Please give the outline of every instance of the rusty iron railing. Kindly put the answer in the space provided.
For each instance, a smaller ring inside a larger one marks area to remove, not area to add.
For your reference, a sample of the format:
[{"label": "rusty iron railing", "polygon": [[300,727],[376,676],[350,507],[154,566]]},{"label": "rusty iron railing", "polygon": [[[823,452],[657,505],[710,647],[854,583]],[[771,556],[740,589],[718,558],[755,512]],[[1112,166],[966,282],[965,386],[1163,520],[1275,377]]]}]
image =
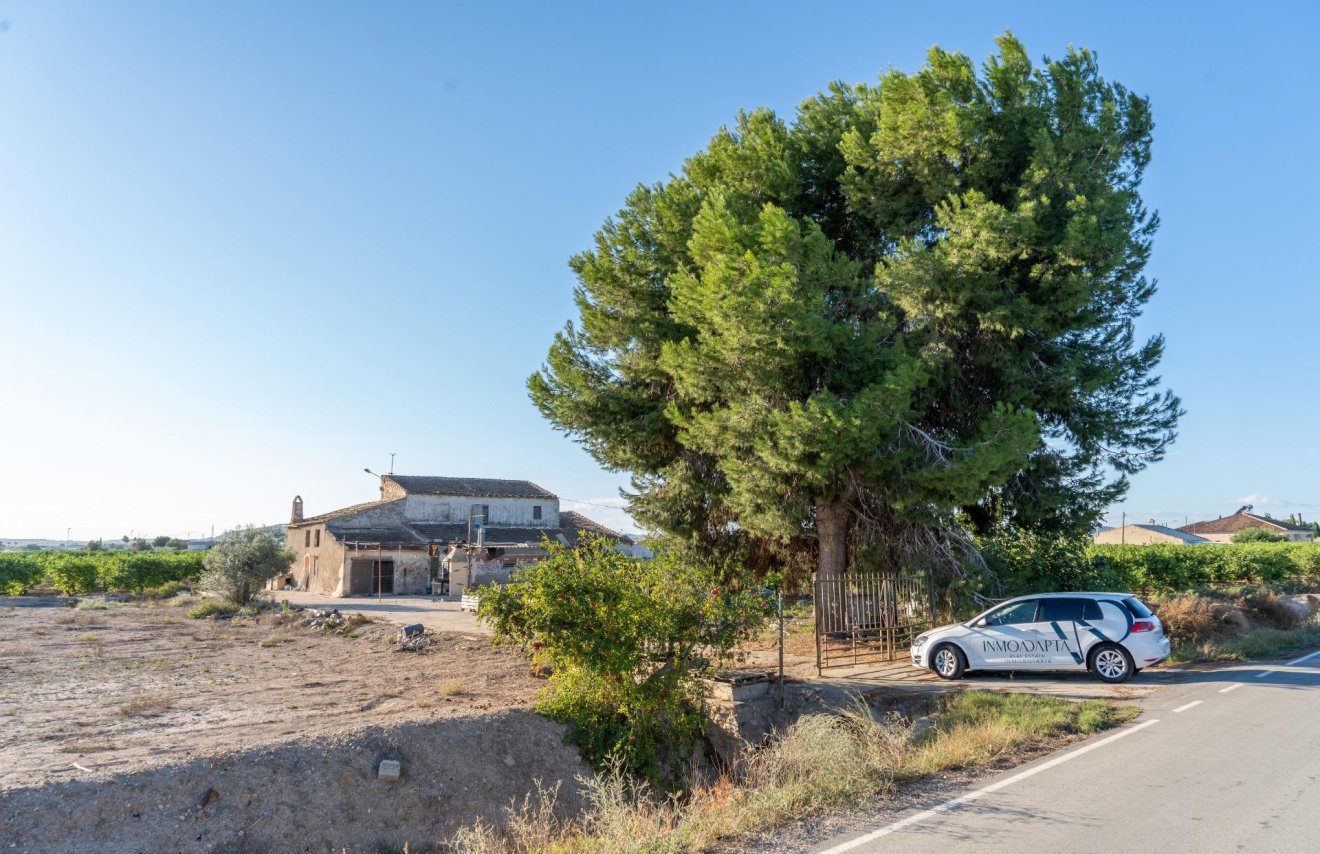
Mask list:
[{"label": "rusty iron railing", "polygon": [[910,645],[917,635],[933,626],[935,592],[932,574],[919,572],[899,573],[851,572],[825,579],[816,577],[813,582],[815,601],[817,666],[818,675],[823,669],[895,660],[899,655],[906,656]]}]

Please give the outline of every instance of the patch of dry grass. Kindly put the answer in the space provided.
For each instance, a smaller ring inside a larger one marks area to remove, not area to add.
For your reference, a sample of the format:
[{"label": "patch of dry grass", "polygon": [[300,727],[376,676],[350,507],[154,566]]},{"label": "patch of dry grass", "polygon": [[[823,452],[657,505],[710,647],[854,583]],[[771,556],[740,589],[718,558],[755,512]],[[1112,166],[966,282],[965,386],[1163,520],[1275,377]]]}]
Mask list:
[{"label": "patch of dry grass", "polygon": [[166,695],[146,695],[132,700],[119,706],[117,710],[118,715],[122,717],[152,717],[159,716],[173,707],[173,700]]},{"label": "patch of dry grass", "polygon": [[71,629],[77,627],[93,627],[103,625],[104,621],[99,617],[93,614],[74,612],[58,617],[53,620],[55,624],[68,626]]},{"label": "patch of dry grass", "polygon": [[1172,661],[1231,661],[1275,657],[1299,649],[1320,645],[1320,618],[1303,614],[1286,599],[1272,592],[1259,590],[1228,598],[1193,595],[1178,596],[1158,603],[1154,607],[1173,645]]},{"label": "patch of dry grass", "polygon": [[437,689],[437,692],[442,696],[448,697],[461,696],[469,693],[468,689],[461,679],[451,678],[443,681]]},{"label": "patch of dry grass", "polygon": [[860,703],[846,714],[805,716],[768,747],[749,755],[737,773],[709,785],[695,786],[685,799],[659,797],[616,768],[585,782],[590,806],[584,818],[570,824],[554,817],[554,790],[543,790],[511,808],[503,832],[482,824],[465,829],[450,843],[463,854],[558,854],[708,851],[727,846],[731,838],[768,830],[810,816],[892,792],[896,785],[954,768],[974,767],[1014,758],[1069,735],[1091,733],[1128,721],[1138,713],[1134,708],[1097,701],[1078,703],[1041,695],[966,692],[949,699],[934,726],[919,734],[912,722],[895,715],[879,721]]},{"label": "patch of dry grass", "polygon": [[117,744],[111,741],[73,740],[62,743],[58,750],[62,753],[82,754],[113,751],[120,749]]}]

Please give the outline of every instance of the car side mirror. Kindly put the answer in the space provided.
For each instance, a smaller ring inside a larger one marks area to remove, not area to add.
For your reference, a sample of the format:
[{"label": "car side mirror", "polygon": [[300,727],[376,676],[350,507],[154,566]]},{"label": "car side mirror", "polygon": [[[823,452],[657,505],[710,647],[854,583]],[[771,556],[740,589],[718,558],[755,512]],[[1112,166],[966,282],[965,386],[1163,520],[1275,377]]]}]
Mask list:
[{"label": "car side mirror", "polygon": [[987,625],[987,621],[984,617],[974,622],[973,627],[978,628],[985,628]]}]

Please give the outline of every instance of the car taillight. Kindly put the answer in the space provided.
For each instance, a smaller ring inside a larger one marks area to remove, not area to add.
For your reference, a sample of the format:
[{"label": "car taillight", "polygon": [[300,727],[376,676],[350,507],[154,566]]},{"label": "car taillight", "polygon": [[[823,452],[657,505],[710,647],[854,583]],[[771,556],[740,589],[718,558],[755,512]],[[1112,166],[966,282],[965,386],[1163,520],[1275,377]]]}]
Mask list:
[{"label": "car taillight", "polygon": [[1134,622],[1131,630],[1133,633],[1153,631],[1157,628],[1157,624],[1151,621],[1143,621],[1139,620]]}]

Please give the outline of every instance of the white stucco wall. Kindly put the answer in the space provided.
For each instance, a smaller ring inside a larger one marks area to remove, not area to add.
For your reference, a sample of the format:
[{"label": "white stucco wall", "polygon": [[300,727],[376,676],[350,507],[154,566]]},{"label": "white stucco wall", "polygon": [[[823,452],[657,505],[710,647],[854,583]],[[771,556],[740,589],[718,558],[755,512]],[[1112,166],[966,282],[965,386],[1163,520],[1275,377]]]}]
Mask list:
[{"label": "white stucco wall", "polygon": [[[559,526],[559,504],[557,499],[527,498],[477,498],[460,496],[408,495],[405,499],[405,517],[411,521],[465,523],[474,507],[489,506],[488,524],[495,526],[540,527],[554,528]],[[535,507],[541,507],[541,519],[534,519]]]}]

